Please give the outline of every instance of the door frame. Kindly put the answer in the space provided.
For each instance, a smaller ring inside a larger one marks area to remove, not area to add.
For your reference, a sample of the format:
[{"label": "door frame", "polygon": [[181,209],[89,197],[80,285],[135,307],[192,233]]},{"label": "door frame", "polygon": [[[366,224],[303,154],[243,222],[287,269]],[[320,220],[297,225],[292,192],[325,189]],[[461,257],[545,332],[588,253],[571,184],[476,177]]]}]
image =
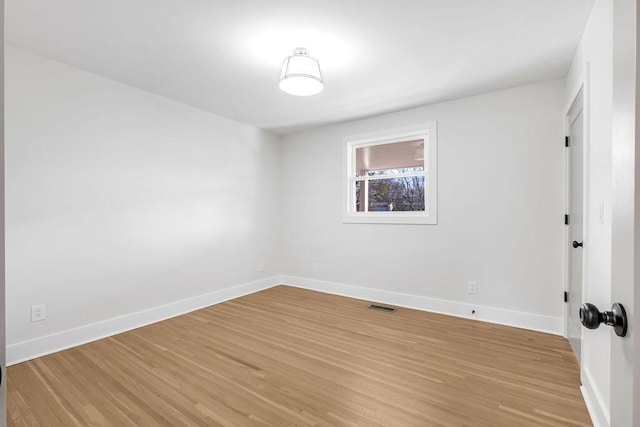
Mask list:
[{"label": "door frame", "polygon": [[[565,137],[570,135],[570,115],[571,109],[577,99],[582,95],[583,133],[583,166],[582,189],[583,195],[582,200],[583,204],[582,209],[583,216],[582,225],[582,231],[583,241],[588,242],[588,230],[586,226],[588,218],[589,192],[589,169],[590,135],[590,113],[589,109],[590,91],[590,63],[586,62],[584,70],[570,94],[568,103],[564,106],[564,133]],[[570,257],[570,227],[565,225],[563,236],[563,276],[564,292],[568,292],[570,287],[571,272]],[[571,150],[565,148],[564,206],[565,214],[569,213],[570,204],[571,156]],[[586,295],[586,262],[589,244],[582,248],[583,253],[582,274],[582,295]],[[568,339],[569,305],[566,301],[563,305],[564,327],[564,337]],[[581,368],[582,375],[582,361],[578,360]]]}]

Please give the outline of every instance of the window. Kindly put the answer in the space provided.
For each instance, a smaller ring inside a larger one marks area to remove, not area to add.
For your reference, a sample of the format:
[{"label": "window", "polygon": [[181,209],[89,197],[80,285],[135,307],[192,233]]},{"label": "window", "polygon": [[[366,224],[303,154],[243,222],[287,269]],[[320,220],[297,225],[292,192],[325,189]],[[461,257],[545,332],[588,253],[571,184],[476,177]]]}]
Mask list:
[{"label": "window", "polygon": [[346,164],[346,176],[343,212],[343,222],[352,223],[437,224],[437,176],[436,172],[437,138],[437,126],[434,122],[407,128],[393,129],[378,133],[345,138]]}]

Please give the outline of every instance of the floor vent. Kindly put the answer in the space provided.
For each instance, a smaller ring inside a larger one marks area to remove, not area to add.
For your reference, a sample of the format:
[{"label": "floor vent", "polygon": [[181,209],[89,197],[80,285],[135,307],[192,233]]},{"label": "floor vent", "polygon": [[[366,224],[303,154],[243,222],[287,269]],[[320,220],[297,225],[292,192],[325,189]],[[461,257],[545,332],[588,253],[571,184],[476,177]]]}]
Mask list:
[{"label": "floor vent", "polygon": [[381,311],[384,312],[392,313],[396,312],[396,308],[379,305],[372,304],[367,307],[370,309]]}]

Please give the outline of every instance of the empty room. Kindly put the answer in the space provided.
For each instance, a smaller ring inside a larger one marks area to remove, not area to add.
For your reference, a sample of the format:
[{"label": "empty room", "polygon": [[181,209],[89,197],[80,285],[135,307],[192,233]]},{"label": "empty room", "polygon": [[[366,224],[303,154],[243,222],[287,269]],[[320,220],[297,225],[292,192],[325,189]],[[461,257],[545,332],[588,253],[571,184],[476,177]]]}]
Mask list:
[{"label": "empty room", "polygon": [[271,0],[4,0],[2,172],[0,278],[0,426],[573,426],[640,427],[640,321],[634,315],[640,296],[640,152],[636,152],[638,105],[638,8],[635,0]]}]

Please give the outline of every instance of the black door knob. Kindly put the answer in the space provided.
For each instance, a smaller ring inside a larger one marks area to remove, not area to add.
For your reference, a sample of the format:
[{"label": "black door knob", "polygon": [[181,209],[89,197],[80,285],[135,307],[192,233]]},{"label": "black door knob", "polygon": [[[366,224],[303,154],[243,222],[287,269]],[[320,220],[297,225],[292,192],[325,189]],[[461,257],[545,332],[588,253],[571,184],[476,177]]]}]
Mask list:
[{"label": "black door knob", "polygon": [[590,303],[584,303],[579,310],[579,315],[581,323],[583,326],[589,329],[597,329],[602,321],[601,313],[596,306]]},{"label": "black door knob", "polygon": [[583,326],[589,329],[597,329],[601,323],[603,323],[614,328],[614,332],[619,336],[623,337],[626,336],[628,323],[625,309],[621,304],[617,303],[613,304],[611,311],[600,312],[596,306],[590,303],[586,303],[581,306],[579,312],[580,320]]},{"label": "black door knob", "polygon": [[583,242],[581,242],[573,241],[572,244],[573,248],[583,247]]}]

